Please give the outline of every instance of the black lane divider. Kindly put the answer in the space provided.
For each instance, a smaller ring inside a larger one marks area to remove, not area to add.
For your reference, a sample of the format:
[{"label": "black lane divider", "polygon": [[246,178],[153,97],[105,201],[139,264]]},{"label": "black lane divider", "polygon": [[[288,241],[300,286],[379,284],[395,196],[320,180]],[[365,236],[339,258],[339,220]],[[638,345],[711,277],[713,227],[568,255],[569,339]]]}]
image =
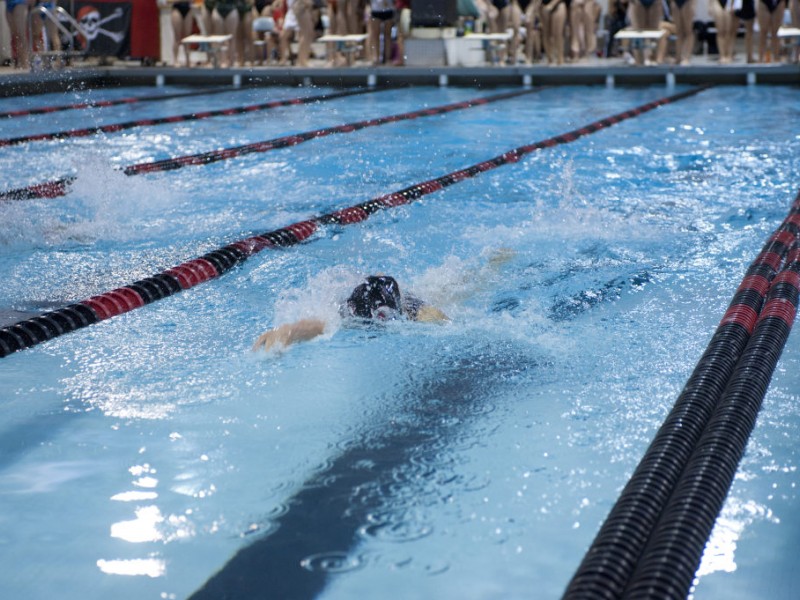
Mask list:
[{"label": "black lane divider", "polygon": [[179,92],[167,94],[132,97],[113,100],[94,100],[69,104],[11,111],[0,112],[0,119],[21,117],[46,114],[71,110],[80,110],[94,108],[102,108],[119,105],[133,104],[197,96],[236,92],[247,88],[234,88],[230,87],[186,92]]},{"label": "black lane divider", "polygon": [[688,596],[696,571],[700,564],[704,548],[723,505],[752,432],[767,389],[794,322],[797,308],[800,282],[800,253],[795,246],[788,256],[786,265],[773,282],[754,331],[729,381],[724,394],[695,449],[665,508],[623,597],[633,599],[682,600]]},{"label": "black lane divider", "polygon": [[[204,600],[265,598],[303,600],[317,599],[337,572],[363,565],[364,558],[358,556],[358,549],[373,532],[380,538],[382,532],[407,531],[427,525],[404,519],[404,512],[414,508],[404,504],[403,496],[412,492],[417,499],[433,470],[432,461],[492,406],[486,399],[513,380],[513,375],[540,366],[513,346],[496,347],[478,342],[475,347],[466,348],[460,356],[449,350],[430,363],[437,367],[420,381],[415,377],[409,386],[392,397],[392,414],[400,416],[360,435],[326,463],[326,467],[302,482],[297,492],[283,502],[286,509],[279,517],[270,520],[263,533],[255,533],[251,542],[240,549],[188,599]],[[392,593],[376,594],[367,597],[393,597]]]},{"label": "black lane divider", "polygon": [[263,111],[281,107],[307,104],[374,92],[376,89],[362,88],[308,97],[301,97],[282,100],[275,100],[264,103],[173,116],[149,119],[145,119],[86,128],[67,130],[58,132],[26,135],[12,138],[0,139],[0,148],[35,141],[44,141],[83,137],[89,136],[101,133],[113,133],[135,128],[202,120],[214,117],[239,115],[252,112]]},{"label": "black lane divider", "polygon": [[331,213],[293,224],[278,230],[240,240],[151,277],[68,306],[0,329],[0,358],[102,320],[116,316],[189,288],[221,275],[266,248],[287,247],[307,240],[323,225],[347,225],[362,222],[378,211],[408,204],[432,193],[506,164],[516,163],[525,155],[535,151],[572,142],[582,137],[653,110],[659,107],[694,95],[711,86],[702,86],[668,97],[663,98],[601,120],[574,131],[515,149],[489,160],[455,172]]},{"label": "black lane divider", "polygon": [[[778,285],[778,280],[773,281],[784,259],[795,244],[800,228],[800,195],[799,193],[787,217],[770,237],[747,271],[707,348],[669,414],[603,524],[563,595],[565,600],[597,598],[610,599],[622,598],[655,528],[704,433],[741,358],[761,315],[765,314],[764,301],[772,287]],[[680,567],[676,563],[663,563],[665,581],[671,581],[672,572]]]},{"label": "black lane divider", "polygon": [[[260,153],[294,146],[304,142],[334,134],[354,132],[365,128],[461,110],[540,91],[545,88],[517,91],[436,107],[326,128],[225,149],[220,149],[202,153],[131,165],[122,169],[126,176],[173,170],[192,165],[203,165],[238,157],[253,153]],[[20,200],[40,198],[53,198],[66,194],[75,177],[68,177],[0,193],[0,200]]]}]

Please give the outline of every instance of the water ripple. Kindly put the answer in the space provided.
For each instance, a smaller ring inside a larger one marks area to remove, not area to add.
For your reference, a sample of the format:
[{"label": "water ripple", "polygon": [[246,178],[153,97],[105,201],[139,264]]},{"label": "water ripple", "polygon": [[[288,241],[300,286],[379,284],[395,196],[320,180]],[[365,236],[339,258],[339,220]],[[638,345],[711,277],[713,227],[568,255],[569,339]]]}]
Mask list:
[{"label": "water ripple", "polygon": [[345,552],[335,551],[320,553],[311,555],[301,560],[301,566],[305,569],[312,572],[337,573],[343,573],[353,571],[362,568],[365,564],[363,558],[359,556],[351,556]]}]

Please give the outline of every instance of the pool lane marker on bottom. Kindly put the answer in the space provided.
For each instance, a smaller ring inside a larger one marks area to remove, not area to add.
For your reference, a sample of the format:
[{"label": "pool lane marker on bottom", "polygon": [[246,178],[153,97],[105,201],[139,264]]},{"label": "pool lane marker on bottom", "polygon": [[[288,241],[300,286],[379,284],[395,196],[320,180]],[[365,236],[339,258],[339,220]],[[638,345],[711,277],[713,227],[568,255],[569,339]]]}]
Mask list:
[{"label": "pool lane marker on bottom", "polygon": [[[674,585],[681,599],[686,597],[710,531],[696,525],[692,536],[678,527],[679,520],[674,520],[672,529],[666,525],[664,515],[682,510],[673,495],[685,479],[693,454],[701,447],[709,429],[742,365],[743,358],[757,336],[763,338],[763,327],[778,327],[780,335],[771,334],[772,344],[760,342],[761,358],[751,356],[744,379],[750,403],[761,400],[794,320],[800,253],[796,248],[800,229],[800,197],[798,193],[786,218],[767,240],[760,253],[752,262],[700,360],[668,415],[605,520],[562,597],[569,600],[588,597],[621,598],[628,596],[647,597],[646,589],[654,590],[657,598],[672,597],[658,585],[682,579],[686,585]],[[702,486],[719,491],[724,485],[723,501],[730,484],[724,480],[722,467],[714,467],[713,483]],[[684,532],[671,541],[688,562],[664,558],[670,544],[659,544],[678,531]],[[712,526],[722,504],[703,516]],[[698,520],[703,512],[695,502],[693,509]],[[697,491],[700,479],[696,478],[688,487]],[[763,384],[763,389],[757,391],[756,384]],[[661,569],[660,583],[655,575]],[[734,458],[737,466],[741,455]],[[764,373],[759,380],[757,371]]]},{"label": "pool lane marker on bottom", "polygon": [[[430,116],[438,115],[483,105],[541,91],[545,87],[538,87],[484,97],[400,114],[381,117],[281,137],[234,147],[215,150],[201,153],[130,165],[122,169],[125,175],[133,175],[174,170],[192,165],[203,165],[256,153],[261,153],[294,146],[304,142],[335,134],[354,132],[365,128]],[[71,176],[26,187],[0,192],[0,200],[23,200],[39,198],[53,198],[65,195],[77,177]],[[351,93],[367,93],[364,91]]]},{"label": "pool lane marker on bottom", "polygon": [[432,193],[501,166],[518,162],[522,157],[535,151],[570,143],[583,137],[668,104],[696,95],[711,86],[700,86],[681,93],[650,102],[633,109],[605,118],[573,131],[514,149],[494,158],[455,172],[331,213],[293,224],[283,228],[237,241],[153,276],[96,296],[58,310],[48,312],[0,329],[0,358],[97,322],[113,317],[169,296],[219,276],[266,248],[292,246],[308,239],[322,226],[331,224],[346,225],[361,222],[378,211],[408,204]]}]

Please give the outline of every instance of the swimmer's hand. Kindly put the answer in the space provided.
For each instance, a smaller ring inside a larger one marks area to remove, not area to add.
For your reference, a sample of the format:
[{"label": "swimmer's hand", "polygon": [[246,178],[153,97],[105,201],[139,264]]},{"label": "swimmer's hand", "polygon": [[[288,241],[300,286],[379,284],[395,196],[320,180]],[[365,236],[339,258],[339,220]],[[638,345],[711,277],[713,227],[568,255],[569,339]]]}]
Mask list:
[{"label": "swimmer's hand", "polygon": [[254,343],[252,350],[257,351],[260,349],[267,351],[275,347],[286,347],[294,343],[306,341],[310,340],[324,333],[325,326],[325,322],[315,319],[304,319],[295,323],[285,324],[261,334]]},{"label": "swimmer's hand", "polygon": [[420,306],[414,320],[421,322],[435,322],[450,321],[446,314],[436,307],[427,304]]}]

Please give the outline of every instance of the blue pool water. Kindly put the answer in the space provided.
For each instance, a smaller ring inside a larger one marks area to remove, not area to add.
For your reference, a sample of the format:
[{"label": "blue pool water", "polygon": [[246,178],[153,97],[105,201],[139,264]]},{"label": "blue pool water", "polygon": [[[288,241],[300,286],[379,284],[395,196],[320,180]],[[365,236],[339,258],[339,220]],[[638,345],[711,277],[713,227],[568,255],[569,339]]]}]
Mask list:
[{"label": "blue pool water", "polygon": [[[718,87],[562,146],[542,151],[351,227],[328,227],[311,242],[283,250],[266,250],[217,280],[0,360],[0,596],[7,598],[188,598],[219,573],[272,597],[440,599],[559,598],[615,499],[695,366],[751,260],[785,215],[800,186],[800,115],[796,88]],[[312,105],[0,150],[3,190],[76,173],[75,191],[63,198],[0,204],[0,325],[87,298],[165,270],[225,244],[405,188],[667,95],[666,87],[618,89],[565,87],[471,109],[316,140],[297,147],[154,175],[125,177],[119,167],[494,94],[493,90],[422,88],[386,91]],[[800,338],[795,331],[783,352],[753,436],[698,573],[696,599],[795,598],[793,570],[800,527],[796,443],[800,421]],[[324,93],[302,88],[270,88],[4,121],[2,138]],[[361,274],[385,271],[452,317],[448,324],[393,323],[376,329],[342,325],[336,307]],[[279,354],[253,354],[249,346],[264,329],[311,315],[327,320],[327,335]],[[127,89],[0,100],[0,110],[153,92]]]}]

